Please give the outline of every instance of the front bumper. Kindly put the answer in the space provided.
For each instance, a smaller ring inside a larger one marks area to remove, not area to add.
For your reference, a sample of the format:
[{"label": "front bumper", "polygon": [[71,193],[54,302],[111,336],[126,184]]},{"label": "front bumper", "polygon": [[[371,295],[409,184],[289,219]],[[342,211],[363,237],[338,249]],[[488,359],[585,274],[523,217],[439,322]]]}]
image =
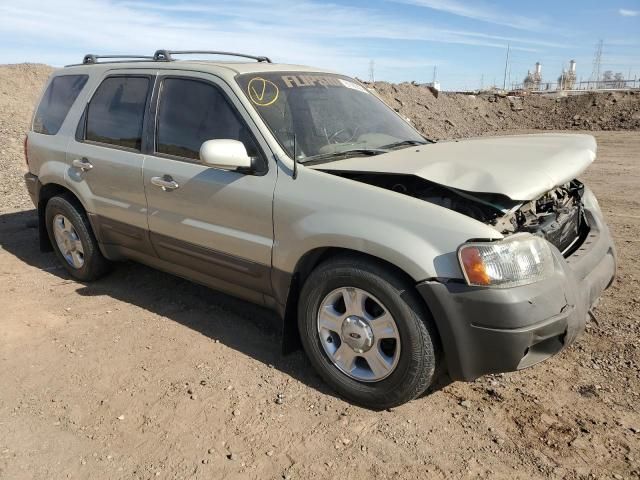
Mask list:
[{"label": "front bumper", "polygon": [[591,228],[588,236],[578,250],[566,259],[554,248],[556,271],[553,277],[546,281],[518,287],[503,289],[474,287],[458,282],[425,281],[416,286],[431,310],[440,334],[449,374],[453,380],[473,380],[484,374],[519,370],[545,360],[573,342],[584,329],[589,311],[597,302],[601,294],[614,280],[616,268],[616,255],[612,238],[600,214],[587,210],[586,214]]}]

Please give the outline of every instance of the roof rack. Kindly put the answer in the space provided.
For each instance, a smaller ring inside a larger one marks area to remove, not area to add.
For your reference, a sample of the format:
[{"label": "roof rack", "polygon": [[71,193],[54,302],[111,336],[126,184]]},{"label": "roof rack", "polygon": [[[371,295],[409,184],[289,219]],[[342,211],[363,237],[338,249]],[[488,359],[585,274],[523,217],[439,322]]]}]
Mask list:
[{"label": "roof rack", "polygon": [[[264,56],[256,56],[245,54],[220,51],[208,51],[204,50],[200,51],[194,50],[177,51],[167,50],[157,50],[153,56],[135,55],[102,55],[88,54],[83,57],[82,65],[90,65],[102,63],[122,63],[132,61],[146,61],[150,62],[155,61],[167,62],[174,61],[173,55],[191,55],[195,54],[216,55],[232,56],[251,59],[261,62],[272,63],[268,57]],[[98,60],[108,60],[104,62]]]},{"label": "roof rack", "polygon": [[[102,62],[98,62],[99,59],[121,59],[118,61],[127,61],[127,59],[144,60],[152,61],[155,59],[154,56],[128,55],[100,55],[88,54],[84,56],[82,64],[91,64],[104,63]],[[111,63],[117,63],[115,62],[108,62]]]},{"label": "roof rack", "polygon": [[152,58],[156,61],[173,61],[172,55],[190,55],[195,54],[218,55],[232,56],[252,59],[261,62],[272,63],[268,57],[264,56],[256,56],[245,54],[220,51],[210,51],[202,50],[204,51],[190,50],[181,51],[161,50],[157,50]]}]

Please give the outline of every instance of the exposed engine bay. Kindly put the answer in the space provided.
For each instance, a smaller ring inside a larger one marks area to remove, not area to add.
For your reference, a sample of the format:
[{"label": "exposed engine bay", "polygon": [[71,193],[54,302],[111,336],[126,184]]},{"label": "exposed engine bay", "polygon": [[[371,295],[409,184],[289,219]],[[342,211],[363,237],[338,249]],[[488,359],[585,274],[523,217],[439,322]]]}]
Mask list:
[{"label": "exposed engine bay", "polygon": [[589,229],[584,212],[582,197],[584,190],[583,184],[577,180],[573,180],[550,191],[535,200],[525,202],[512,200],[504,195],[468,192],[446,187],[413,175],[374,173],[363,173],[330,171],[330,173],[424,200],[452,210],[493,226],[504,235],[520,232],[526,232],[543,237],[558,248],[565,257],[571,255],[579,246],[588,233]]}]

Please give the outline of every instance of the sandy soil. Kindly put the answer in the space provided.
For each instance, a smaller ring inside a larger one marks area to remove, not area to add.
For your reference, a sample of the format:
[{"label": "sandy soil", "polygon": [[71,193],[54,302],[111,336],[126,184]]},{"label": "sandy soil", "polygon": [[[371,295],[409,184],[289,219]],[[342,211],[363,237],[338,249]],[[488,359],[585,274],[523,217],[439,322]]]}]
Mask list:
[{"label": "sandy soil", "polygon": [[[257,479],[364,478],[414,479],[419,478],[640,478],[640,134],[636,132],[594,132],[600,145],[599,158],[583,178],[593,187],[612,228],[620,255],[619,278],[597,307],[597,319],[576,344],[551,360],[525,371],[486,377],[469,384],[455,383],[392,411],[374,412],[356,407],[334,396],[316,375],[302,353],[280,357],[277,318],[270,312],[137,264],[120,264],[108,278],[86,286],[69,278],[51,254],[39,253],[34,210],[18,180],[25,167],[21,155],[21,129],[15,126],[29,117],[29,107],[22,102],[13,110],[0,108],[0,146],[2,169],[12,185],[0,193],[0,479],[46,479],[253,478]],[[0,89],[0,107],[18,102]],[[33,88],[25,98],[33,102],[38,92]]]},{"label": "sandy soil", "polygon": [[272,313],[136,264],[122,264],[106,279],[86,286],[69,279],[52,254],[39,253],[34,211],[26,205],[0,208],[0,302],[3,311],[0,350],[0,479],[95,478],[364,478],[469,477],[538,478],[628,478],[640,476],[640,347],[639,336],[640,249],[639,134],[599,132],[600,157],[585,177],[596,192],[613,230],[620,253],[619,280],[606,294],[585,336],[574,346],[548,362],[522,372],[483,378],[471,384],[456,383],[393,411],[377,413],[355,407],[331,395],[300,352],[284,358],[279,355],[277,320]]}]

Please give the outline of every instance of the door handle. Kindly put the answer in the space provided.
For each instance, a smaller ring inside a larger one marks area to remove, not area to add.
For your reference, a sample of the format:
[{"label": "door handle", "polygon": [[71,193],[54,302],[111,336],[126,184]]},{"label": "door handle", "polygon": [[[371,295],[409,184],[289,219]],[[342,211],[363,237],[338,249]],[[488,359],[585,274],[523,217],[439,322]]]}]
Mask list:
[{"label": "door handle", "polygon": [[179,188],[179,184],[173,180],[171,176],[167,175],[161,177],[152,177],[150,180],[153,185],[161,187],[163,191],[170,191]]},{"label": "door handle", "polygon": [[94,166],[87,160],[88,159],[83,157],[82,159],[74,159],[72,162],[73,167],[81,169],[82,171],[86,171],[91,170]]}]

